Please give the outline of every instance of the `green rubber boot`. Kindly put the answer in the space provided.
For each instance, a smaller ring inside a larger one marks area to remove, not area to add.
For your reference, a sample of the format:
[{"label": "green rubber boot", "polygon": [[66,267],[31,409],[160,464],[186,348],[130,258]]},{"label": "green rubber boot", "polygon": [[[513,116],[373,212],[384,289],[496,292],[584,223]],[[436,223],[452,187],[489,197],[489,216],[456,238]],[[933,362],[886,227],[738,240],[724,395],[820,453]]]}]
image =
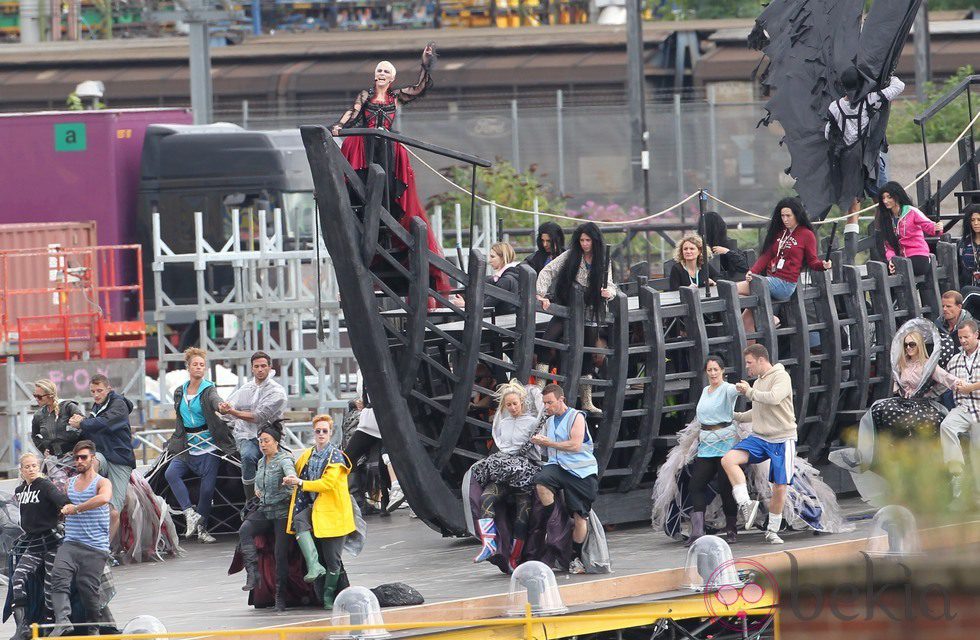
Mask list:
[{"label": "green rubber boot", "polygon": [[310,583],[327,574],[326,569],[318,562],[319,558],[315,542],[311,532],[306,531],[297,534],[296,539],[306,563],[308,571],[304,578],[306,582]]},{"label": "green rubber boot", "polygon": [[336,594],[335,592],[340,578],[340,573],[327,572],[324,582],[323,591],[323,601],[324,609],[329,610],[333,608],[334,601]]}]

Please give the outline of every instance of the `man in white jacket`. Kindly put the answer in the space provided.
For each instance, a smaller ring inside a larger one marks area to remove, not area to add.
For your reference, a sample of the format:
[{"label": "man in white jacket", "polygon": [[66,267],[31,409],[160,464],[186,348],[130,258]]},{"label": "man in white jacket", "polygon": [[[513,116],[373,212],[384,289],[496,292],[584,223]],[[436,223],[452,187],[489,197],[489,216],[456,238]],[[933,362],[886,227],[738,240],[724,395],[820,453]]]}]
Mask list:
[{"label": "man in white jacket", "polygon": [[734,413],[736,421],[751,423],[753,434],[737,444],[723,456],[722,465],[730,480],[734,497],[745,519],[746,531],[752,528],[760,503],[749,498],[745,476],[741,468],[745,463],[758,464],[767,460],[770,464],[769,479],[773,484],[772,498],[769,505],[769,520],[764,539],[770,544],[782,544],[783,540],[778,536],[787,489],[793,477],[796,452],[797,429],[790,376],[782,364],[771,364],[767,350],[763,345],[755,344],[748,347],[743,353],[748,374],[758,378],[752,386],[743,380],[736,384],[737,391],[753,403],[750,411]]},{"label": "man in white jacket", "polygon": [[281,419],[287,403],[287,395],[285,389],[273,379],[271,358],[266,352],[258,351],[251,356],[251,364],[253,379],[245,384],[234,394],[232,402],[221,402],[217,408],[225,421],[232,425],[232,430],[241,460],[242,480],[245,490],[246,499],[254,495],[254,482],[257,464],[261,455],[258,445],[257,435],[260,428]]}]

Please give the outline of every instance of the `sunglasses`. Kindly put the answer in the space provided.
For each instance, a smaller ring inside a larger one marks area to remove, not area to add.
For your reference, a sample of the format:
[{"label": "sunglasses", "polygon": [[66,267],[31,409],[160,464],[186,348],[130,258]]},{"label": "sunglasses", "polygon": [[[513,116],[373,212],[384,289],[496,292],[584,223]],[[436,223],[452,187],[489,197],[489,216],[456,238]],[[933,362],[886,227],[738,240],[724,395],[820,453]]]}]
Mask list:
[{"label": "sunglasses", "polygon": [[316,429],[315,428],[314,433],[319,434],[329,434],[331,430],[327,429]]},{"label": "sunglasses", "polygon": [[905,343],[905,349],[917,347],[917,344],[913,342],[909,342],[911,343]]},{"label": "sunglasses", "polygon": [[41,400],[45,398],[50,396],[52,394],[33,394],[33,397],[37,400]]},{"label": "sunglasses", "polygon": [[76,455],[74,456],[74,460],[79,461],[83,461],[87,460],[91,457],[90,455],[80,454],[81,455]]}]

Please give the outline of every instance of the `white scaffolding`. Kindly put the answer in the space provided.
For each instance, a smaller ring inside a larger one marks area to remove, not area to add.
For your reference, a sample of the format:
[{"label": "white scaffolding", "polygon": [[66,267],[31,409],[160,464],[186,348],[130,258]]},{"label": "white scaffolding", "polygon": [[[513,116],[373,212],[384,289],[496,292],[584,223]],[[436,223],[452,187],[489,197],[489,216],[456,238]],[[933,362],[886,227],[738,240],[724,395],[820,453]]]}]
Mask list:
[{"label": "white scaffolding", "polygon": [[[259,211],[256,241],[246,243],[259,248],[243,248],[240,210],[232,210],[230,236],[217,250],[204,239],[204,215],[197,211],[194,216],[194,253],[176,253],[161,239],[161,213],[153,213],[153,274],[156,334],[160,364],[159,379],[161,402],[173,401],[164,377],[171,362],[183,364],[183,354],[166,339],[166,325],[186,323],[190,316],[199,324],[200,346],[208,352],[210,365],[222,364],[237,373],[240,385],[250,374],[250,355],[257,350],[266,351],[273,358],[278,380],[289,393],[289,409],[321,411],[344,409],[355,391],[358,369],[347,342],[335,274],[322,239],[317,237],[318,249],[308,240],[305,247],[285,248],[281,209],[272,211],[272,233],[267,232],[267,212]],[[177,305],[170,292],[165,291],[163,273],[174,265],[192,265],[195,278],[196,302]],[[232,268],[232,288],[224,298],[216,299],[206,288],[208,270],[220,265]],[[317,342],[316,329],[317,307],[316,288],[320,289],[319,312],[324,327],[322,344]],[[215,327],[219,324],[231,328],[232,335],[218,336]]]}]

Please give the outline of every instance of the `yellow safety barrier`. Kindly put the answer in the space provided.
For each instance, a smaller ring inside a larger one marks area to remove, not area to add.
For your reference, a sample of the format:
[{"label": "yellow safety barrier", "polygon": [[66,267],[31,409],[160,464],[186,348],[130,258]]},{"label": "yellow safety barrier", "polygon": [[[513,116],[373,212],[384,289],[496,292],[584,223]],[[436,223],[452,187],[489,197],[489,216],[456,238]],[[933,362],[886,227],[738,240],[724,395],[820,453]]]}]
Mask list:
[{"label": "yellow safety barrier", "polygon": [[[717,601],[709,609],[703,594],[681,598],[610,606],[600,613],[588,613],[548,616],[534,616],[528,604],[523,617],[396,622],[368,625],[352,625],[306,626],[204,631],[102,635],[101,640],[160,640],[194,638],[235,638],[241,640],[246,638],[265,637],[288,640],[292,637],[313,637],[324,638],[332,633],[384,629],[388,631],[421,630],[432,630],[431,634],[412,634],[416,638],[467,640],[530,640],[564,638],[585,634],[650,625],[664,619],[681,620],[697,618],[722,618],[743,615],[752,617],[775,615],[776,601],[772,593],[753,603],[744,602],[740,595],[735,602],[725,605]],[[39,628],[36,624],[32,626],[32,639],[39,640]],[[84,640],[88,636],[63,636],[61,640]],[[778,622],[775,627],[778,640]]]}]

